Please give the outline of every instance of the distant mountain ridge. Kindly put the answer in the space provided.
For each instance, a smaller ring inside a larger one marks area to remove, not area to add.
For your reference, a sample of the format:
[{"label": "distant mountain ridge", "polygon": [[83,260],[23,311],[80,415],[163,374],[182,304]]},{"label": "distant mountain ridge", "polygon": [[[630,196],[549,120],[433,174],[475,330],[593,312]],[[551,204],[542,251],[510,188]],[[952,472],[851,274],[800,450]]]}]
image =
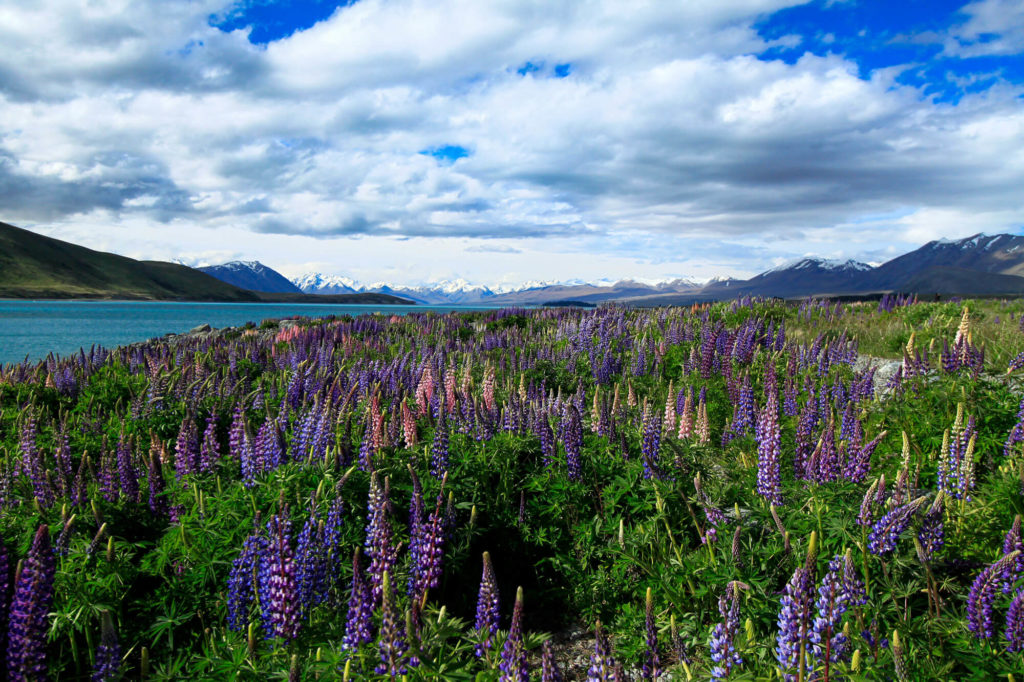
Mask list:
[{"label": "distant mountain ridge", "polygon": [[[301,289],[287,279],[281,274],[257,261],[232,261],[224,264],[196,268],[218,279],[243,289],[255,291],[275,293],[303,293]],[[330,292],[334,293],[354,293],[352,292]]]},{"label": "distant mountain ridge", "polygon": [[594,303],[630,296],[689,291],[698,285],[686,280],[679,279],[655,284],[649,284],[626,280],[614,283],[529,283],[511,290],[495,290],[487,286],[470,284],[464,280],[448,280],[418,287],[393,286],[383,283],[360,285],[346,277],[316,273],[311,273],[294,279],[291,282],[304,292],[310,294],[352,292],[383,292],[411,299],[423,304],[440,305],[517,305],[540,304],[571,296],[573,300]]},{"label": "distant mountain ridge", "polygon": [[1024,295],[1024,236],[979,234],[959,240],[935,240],[878,266],[852,260],[840,261],[807,257],[770,269],[747,280],[715,278],[701,285],[685,279],[649,283],[628,280],[598,282],[531,283],[508,290],[497,290],[459,280],[414,287],[392,286],[384,283],[361,285],[346,277],[313,273],[291,280],[305,293],[384,292],[431,304],[538,305],[564,299],[592,303],[616,301],[639,305],[684,304],[700,301],[729,299],[744,295],[788,298],[870,294],[896,291],[926,295]]},{"label": "distant mountain ridge", "polygon": [[875,267],[855,261],[839,262],[808,258],[762,273],[748,280],[713,281],[686,296],[661,295],[629,298],[623,301],[637,305],[687,304],[699,300],[721,300],[743,295],[790,298],[811,296],[846,295],[893,292],[913,293],[920,295],[1024,295],[1024,236],[978,234],[959,240],[936,240]]}]

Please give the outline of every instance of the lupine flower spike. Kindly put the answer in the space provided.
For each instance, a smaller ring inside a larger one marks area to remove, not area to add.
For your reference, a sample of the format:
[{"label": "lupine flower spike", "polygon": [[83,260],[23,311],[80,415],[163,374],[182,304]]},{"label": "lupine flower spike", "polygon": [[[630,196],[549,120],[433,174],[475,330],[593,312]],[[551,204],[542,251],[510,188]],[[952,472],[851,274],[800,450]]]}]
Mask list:
[{"label": "lupine flower spike", "polygon": [[117,679],[121,666],[121,649],[111,615],[109,611],[103,611],[101,623],[101,639],[96,651],[94,670],[92,678],[93,682],[107,682]]},{"label": "lupine flower spike", "polygon": [[407,674],[408,668],[418,666],[419,662],[417,658],[408,654],[408,643],[403,622],[400,618],[390,582],[389,574],[386,570],[382,577],[382,604],[381,623],[378,644],[381,662],[376,669],[377,674],[387,674],[393,679],[400,675]]},{"label": "lupine flower spike", "polygon": [[32,545],[17,578],[10,608],[10,620],[8,636],[7,664],[8,678],[11,682],[27,682],[46,678],[46,660],[47,636],[49,629],[48,617],[53,599],[53,582],[56,570],[54,553],[51,546],[48,526],[42,524],[36,532]]},{"label": "lupine flower spike", "polygon": [[646,591],[645,606],[645,628],[646,650],[642,672],[644,680],[657,680],[661,673],[658,648],[657,631],[654,616],[652,590],[649,586]]},{"label": "lupine flower spike", "polygon": [[595,650],[591,656],[590,663],[587,673],[587,682],[621,682],[617,675],[616,664],[607,635],[603,631],[600,621],[597,621],[595,629]]},{"label": "lupine flower spike", "polygon": [[715,626],[709,641],[712,662],[716,663],[711,672],[712,679],[718,680],[727,678],[735,667],[742,665],[743,661],[735,647],[735,637],[739,627],[739,610],[738,589],[748,587],[737,581],[732,581],[727,586],[726,591],[719,599],[718,608],[723,620]]},{"label": "lupine flower spike", "polygon": [[967,598],[967,619],[968,629],[979,639],[990,639],[994,634],[994,626],[992,618],[993,605],[1001,584],[1001,580],[1005,571],[1021,553],[1015,550],[984,569],[975,580]]},{"label": "lupine flower spike", "polygon": [[479,590],[475,627],[479,632],[484,633],[484,640],[476,645],[475,652],[477,657],[481,657],[492,647],[492,639],[498,628],[499,620],[499,597],[495,574],[489,553],[483,552],[483,573]]},{"label": "lupine flower spike", "polygon": [[563,682],[563,677],[560,669],[557,663],[549,639],[543,643],[541,663],[542,670],[541,675],[541,682]]},{"label": "lupine flower spike", "polygon": [[499,665],[500,674],[499,678],[500,682],[528,682],[529,676],[527,660],[523,637],[523,589],[518,587],[509,634],[504,644]]}]

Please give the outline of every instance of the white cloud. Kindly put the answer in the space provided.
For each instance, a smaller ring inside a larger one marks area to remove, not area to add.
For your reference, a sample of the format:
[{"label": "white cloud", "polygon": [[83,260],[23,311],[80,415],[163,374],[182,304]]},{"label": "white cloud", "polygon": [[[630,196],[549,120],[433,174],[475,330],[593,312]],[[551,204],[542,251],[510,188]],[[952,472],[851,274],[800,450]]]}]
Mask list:
[{"label": "white cloud", "polygon": [[[755,20],[798,0],[663,3],[364,0],[265,48],[250,45],[245,31],[223,32],[206,23],[224,4],[210,1],[142,3],[52,1],[3,3],[0,15],[0,200],[4,220],[125,254],[201,261],[215,257],[258,259],[295,276],[314,259],[327,270],[370,282],[393,276],[397,283],[459,277],[485,282],[578,277],[749,274],[799,253],[852,258],[910,247],[928,238],[1020,226],[1024,161],[1006,152],[1024,147],[1020,89],[1003,83],[951,105],[939,104],[882,70],[865,79],[849,59],[806,55],[793,64],[756,58],[768,46],[752,27]],[[956,34],[958,50],[997,49],[988,34],[998,14],[1020,4],[990,0],[969,4]],[[445,164],[422,152],[449,144],[469,149],[468,157]],[[572,64],[569,78],[552,78],[554,64]],[[544,67],[524,77],[516,72],[527,61]],[[39,42],[38,27],[47,25],[50,40]],[[1018,40],[1009,28],[998,41]]]},{"label": "white cloud", "polygon": [[996,55],[1020,55],[1024,50],[1024,0],[981,0],[965,5],[959,12],[968,18],[962,23],[953,26],[949,29],[944,48],[945,53],[962,57],[972,57]]}]

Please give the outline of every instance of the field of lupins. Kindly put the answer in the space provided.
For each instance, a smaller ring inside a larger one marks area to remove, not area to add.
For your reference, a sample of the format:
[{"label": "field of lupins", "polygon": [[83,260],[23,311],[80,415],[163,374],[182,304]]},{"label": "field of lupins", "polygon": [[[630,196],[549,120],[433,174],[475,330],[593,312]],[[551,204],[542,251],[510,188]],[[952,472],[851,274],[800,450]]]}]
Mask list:
[{"label": "field of lupins", "polygon": [[800,680],[1024,679],[1024,382],[1024,301],[925,303],[891,296],[874,303],[739,301],[691,308],[509,309],[489,312],[301,320],[163,340],[0,369],[0,644],[9,680],[339,679],[590,680],[675,679]]}]

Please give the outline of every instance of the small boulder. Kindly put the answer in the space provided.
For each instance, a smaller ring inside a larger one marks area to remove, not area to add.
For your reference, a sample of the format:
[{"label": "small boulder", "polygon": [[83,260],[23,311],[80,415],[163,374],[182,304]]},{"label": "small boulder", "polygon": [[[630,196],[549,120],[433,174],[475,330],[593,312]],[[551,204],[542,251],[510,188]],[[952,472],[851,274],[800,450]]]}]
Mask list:
[{"label": "small boulder", "polygon": [[193,328],[188,332],[191,334],[208,333],[212,331],[211,325],[207,324],[203,324]]}]

